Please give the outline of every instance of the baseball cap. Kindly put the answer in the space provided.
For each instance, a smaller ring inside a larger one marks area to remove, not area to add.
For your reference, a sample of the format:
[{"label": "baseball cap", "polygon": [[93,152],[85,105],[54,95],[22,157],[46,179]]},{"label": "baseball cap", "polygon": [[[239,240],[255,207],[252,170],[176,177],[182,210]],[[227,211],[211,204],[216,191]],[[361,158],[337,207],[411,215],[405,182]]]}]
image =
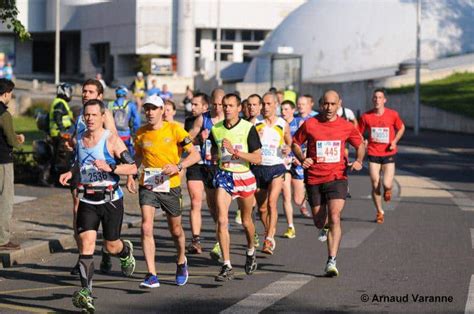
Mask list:
[{"label": "baseball cap", "polygon": [[162,99],[162,98],[155,94],[150,96],[145,100],[144,105],[144,106],[148,104],[153,105],[156,107],[164,107],[164,103]]}]

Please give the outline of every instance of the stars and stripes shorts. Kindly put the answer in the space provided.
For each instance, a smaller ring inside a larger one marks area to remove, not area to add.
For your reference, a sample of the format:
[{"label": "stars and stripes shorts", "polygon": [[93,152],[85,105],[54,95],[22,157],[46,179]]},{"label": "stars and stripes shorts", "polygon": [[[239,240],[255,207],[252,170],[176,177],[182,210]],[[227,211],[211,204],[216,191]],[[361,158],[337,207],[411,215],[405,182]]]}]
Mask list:
[{"label": "stars and stripes shorts", "polygon": [[215,188],[222,188],[228,193],[232,196],[232,199],[239,198],[237,197],[245,198],[252,195],[256,192],[256,180],[254,175],[251,171],[243,172],[232,172],[221,170],[219,169],[214,177],[213,183]]}]

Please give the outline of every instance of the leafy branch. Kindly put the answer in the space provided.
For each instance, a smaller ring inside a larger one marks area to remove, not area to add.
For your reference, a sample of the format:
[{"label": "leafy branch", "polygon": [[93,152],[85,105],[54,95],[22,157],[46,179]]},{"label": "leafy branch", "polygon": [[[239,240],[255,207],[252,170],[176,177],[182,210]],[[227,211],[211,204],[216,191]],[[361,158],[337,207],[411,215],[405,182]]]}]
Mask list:
[{"label": "leafy branch", "polygon": [[16,0],[0,0],[0,21],[6,25],[7,29],[12,30],[16,33],[20,40],[23,41],[31,39],[31,35],[26,29],[23,24],[19,21],[17,17],[19,12],[16,5]]}]

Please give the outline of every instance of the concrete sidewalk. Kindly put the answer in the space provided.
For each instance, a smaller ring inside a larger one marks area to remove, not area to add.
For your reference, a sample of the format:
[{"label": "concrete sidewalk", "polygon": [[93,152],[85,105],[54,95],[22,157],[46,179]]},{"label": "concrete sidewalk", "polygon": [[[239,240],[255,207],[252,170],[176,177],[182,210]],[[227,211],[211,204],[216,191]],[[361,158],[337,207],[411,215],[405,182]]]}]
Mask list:
[{"label": "concrete sidewalk", "polygon": [[[0,268],[5,267],[10,267],[16,264],[27,263],[38,259],[59,251],[76,248],[72,226],[72,199],[68,189],[56,190],[58,189],[51,189],[55,192],[49,195],[36,198],[28,197],[16,197],[11,225],[12,242],[21,244],[21,249],[12,251],[0,251]],[[123,186],[125,213],[123,221],[122,230],[139,226],[141,222],[141,215],[138,200],[138,194],[130,194]],[[183,208],[189,208],[190,202],[186,184],[182,184]],[[160,211],[157,211],[156,216],[158,219]]]}]

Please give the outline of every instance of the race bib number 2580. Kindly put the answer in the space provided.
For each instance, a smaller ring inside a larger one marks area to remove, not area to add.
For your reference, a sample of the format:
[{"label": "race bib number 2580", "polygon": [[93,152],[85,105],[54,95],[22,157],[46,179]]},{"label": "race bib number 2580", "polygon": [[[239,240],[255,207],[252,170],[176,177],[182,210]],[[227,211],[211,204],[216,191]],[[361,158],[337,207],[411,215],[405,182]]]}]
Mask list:
[{"label": "race bib number 2580", "polygon": [[387,127],[372,127],[371,130],[371,137],[373,142],[389,144],[389,128]]},{"label": "race bib number 2580", "polygon": [[341,141],[316,141],[316,155],[318,163],[336,163],[340,162],[341,146]]}]

